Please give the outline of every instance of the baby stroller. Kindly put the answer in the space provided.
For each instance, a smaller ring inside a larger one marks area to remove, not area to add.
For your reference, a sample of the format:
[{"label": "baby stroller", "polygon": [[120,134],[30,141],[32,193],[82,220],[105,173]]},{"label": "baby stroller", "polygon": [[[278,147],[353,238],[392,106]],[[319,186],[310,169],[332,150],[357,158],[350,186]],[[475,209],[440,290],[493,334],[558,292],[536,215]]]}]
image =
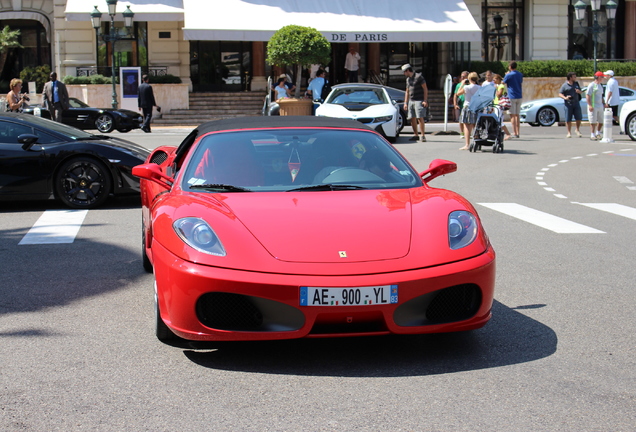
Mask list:
[{"label": "baby stroller", "polygon": [[472,141],[469,147],[469,152],[475,152],[481,149],[482,146],[493,146],[493,153],[503,153],[504,145],[504,133],[502,129],[504,111],[502,107],[493,104],[496,90],[494,86],[487,86],[482,88],[472,97],[469,107],[470,110],[477,113],[477,118]]}]

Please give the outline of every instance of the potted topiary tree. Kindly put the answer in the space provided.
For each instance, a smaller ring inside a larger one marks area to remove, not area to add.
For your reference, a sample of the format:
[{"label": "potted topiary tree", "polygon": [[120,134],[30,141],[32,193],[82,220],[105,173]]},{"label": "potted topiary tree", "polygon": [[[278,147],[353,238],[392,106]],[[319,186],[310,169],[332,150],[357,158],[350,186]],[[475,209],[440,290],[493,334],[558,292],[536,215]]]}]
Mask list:
[{"label": "potted topiary tree", "polygon": [[279,102],[281,115],[311,115],[313,103],[310,99],[300,99],[301,73],[303,65],[322,64],[328,64],[330,60],[331,46],[326,38],[314,28],[295,25],[289,25],[281,28],[272,36],[267,46],[267,63],[276,66],[294,66],[296,73],[296,91],[293,99],[287,99]]}]

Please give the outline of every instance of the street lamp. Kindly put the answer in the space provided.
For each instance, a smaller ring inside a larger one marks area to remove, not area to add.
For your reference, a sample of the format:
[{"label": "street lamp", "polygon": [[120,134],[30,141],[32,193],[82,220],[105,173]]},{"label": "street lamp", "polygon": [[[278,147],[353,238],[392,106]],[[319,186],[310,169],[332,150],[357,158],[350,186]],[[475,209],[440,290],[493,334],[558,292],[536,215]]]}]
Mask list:
[{"label": "street lamp", "polygon": [[503,18],[498,12],[493,16],[494,30],[497,35],[490,35],[490,43],[497,51],[497,60],[500,60],[500,52],[503,47],[508,43],[508,35],[502,35],[501,33],[504,28],[502,25]]},{"label": "street lamp", "polygon": [[[123,13],[124,23],[128,33],[127,35],[120,35],[118,31],[115,28],[116,7],[119,0],[106,0],[108,7],[108,13],[111,18],[109,34],[101,34],[103,41],[107,43],[112,42],[111,50],[112,56],[111,64],[112,70],[112,105],[113,109],[117,109],[116,76],[116,69],[115,64],[116,60],[115,53],[115,43],[120,40],[131,40],[130,31],[133,25],[133,20],[134,14],[130,9],[130,4]],[[91,13],[91,18],[92,24],[95,29],[97,37],[100,37],[101,20],[102,13],[98,9],[96,5],[95,8]]]},{"label": "street lamp", "polygon": [[[594,20],[593,25],[588,27],[583,27],[587,32],[592,34],[593,38],[594,60],[594,72],[597,72],[597,52],[598,34],[603,32],[609,27],[605,26],[601,26],[598,22],[598,13],[600,13],[601,5],[601,0],[590,0]],[[574,5],[576,18],[581,26],[584,19],[585,19],[587,4],[581,0],[580,0]],[[611,23],[615,18],[618,5],[614,0],[609,0],[605,6],[605,10],[608,22]]]}]

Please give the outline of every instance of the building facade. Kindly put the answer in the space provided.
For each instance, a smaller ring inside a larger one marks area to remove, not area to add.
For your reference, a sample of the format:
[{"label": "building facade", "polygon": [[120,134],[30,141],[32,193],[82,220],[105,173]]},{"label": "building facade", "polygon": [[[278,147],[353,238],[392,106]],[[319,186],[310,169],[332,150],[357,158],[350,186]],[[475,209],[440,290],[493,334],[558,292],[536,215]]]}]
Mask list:
[{"label": "building facade", "polygon": [[[274,31],[287,24],[311,25],[325,35],[332,44],[332,60],[329,67],[332,83],[345,81],[344,60],[349,47],[353,47],[361,54],[359,79],[369,81],[377,77],[394,86],[403,87],[404,79],[399,67],[406,62],[423,71],[432,88],[439,88],[447,73],[456,74],[475,60],[535,60],[591,58],[593,41],[586,28],[592,25],[593,15],[588,7],[587,21],[582,25],[574,18],[574,0],[405,0],[398,2],[349,0],[345,2],[318,0],[307,2],[240,0],[156,0],[151,4],[144,0],[119,1],[115,18],[115,30],[126,37],[114,43],[105,41],[98,35],[110,33],[110,18],[105,0],[0,0],[0,26],[21,30],[21,48],[2,53],[0,85],[8,91],[8,82],[25,67],[47,64],[61,76],[100,73],[109,76],[113,60],[116,66],[138,66],[150,74],[179,76],[194,92],[264,90],[268,76],[274,76],[282,71],[266,64],[266,42]],[[604,13],[598,14],[599,23],[604,29],[598,36],[598,59],[636,59],[636,0],[619,0],[615,23],[606,23]],[[131,30],[124,29],[122,13],[128,6],[134,14],[134,24]],[[103,15],[99,33],[92,26],[91,17],[96,5]]]}]

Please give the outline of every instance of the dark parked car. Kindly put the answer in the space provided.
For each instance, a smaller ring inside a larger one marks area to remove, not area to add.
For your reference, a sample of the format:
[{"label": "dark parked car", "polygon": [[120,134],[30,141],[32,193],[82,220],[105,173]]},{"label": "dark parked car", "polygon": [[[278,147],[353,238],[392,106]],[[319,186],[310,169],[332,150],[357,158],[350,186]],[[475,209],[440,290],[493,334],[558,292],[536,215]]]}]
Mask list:
[{"label": "dark parked car", "polygon": [[104,203],[110,194],[120,195],[139,193],[139,180],[130,173],[133,167],[143,163],[150,153],[148,149],[131,142],[111,136],[95,135],[69,126],[31,115],[12,113],[1,113],[0,118],[0,200],[18,200],[59,199],[68,207],[84,209],[95,208]]},{"label": "dark parked car", "polygon": [[[115,130],[122,132],[129,132],[130,130],[140,128],[143,121],[143,116],[138,112],[124,109],[100,108],[94,108],[89,106],[80,100],[75,98],[69,98],[70,108],[63,112],[62,123],[81,129],[86,130],[96,129],[102,133],[109,133]],[[24,109],[24,113],[33,114],[39,108],[41,117],[48,119],[52,119],[50,113],[46,108],[36,104]]]}]

